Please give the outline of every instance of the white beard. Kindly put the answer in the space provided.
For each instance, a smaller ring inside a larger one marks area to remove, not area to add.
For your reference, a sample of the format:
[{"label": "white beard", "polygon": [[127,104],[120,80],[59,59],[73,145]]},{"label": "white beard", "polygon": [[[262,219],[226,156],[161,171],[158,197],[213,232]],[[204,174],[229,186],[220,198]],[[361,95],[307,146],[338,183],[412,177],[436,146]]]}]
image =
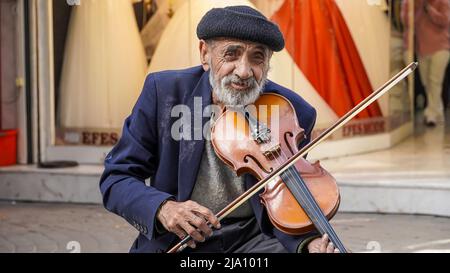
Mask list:
[{"label": "white beard", "polygon": [[[226,106],[245,106],[254,103],[259,97],[262,91],[267,80],[267,73],[264,73],[263,78],[259,84],[254,77],[244,80],[240,79],[237,75],[228,75],[224,77],[220,80],[220,84],[218,84],[212,72],[212,68],[210,64],[210,68],[209,80],[212,87],[214,96],[217,101],[224,104]],[[233,82],[245,82],[248,87],[248,90],[236,90],[228,86]]]}]

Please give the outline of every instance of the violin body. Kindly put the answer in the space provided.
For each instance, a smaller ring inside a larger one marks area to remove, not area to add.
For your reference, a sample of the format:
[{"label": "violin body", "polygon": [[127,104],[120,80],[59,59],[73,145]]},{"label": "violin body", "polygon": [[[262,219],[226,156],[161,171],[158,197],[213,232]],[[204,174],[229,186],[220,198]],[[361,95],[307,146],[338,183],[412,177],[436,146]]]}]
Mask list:
[{"label": "violin body", "polygon": [[[289,158],[298,152],[298,145],[305,137],[305,132],[299,125],[294,107],[287,99],[280,95],[273,93],[266,93],[261,95],[252,107],[247,107],[245,112],[225,109],[214,123],[211,129],[211,140],[216,153],[219,157],[239,175],[249,173],[260,180],[268,176]],[[270,220],[275,227],[288,234],[295,235],[307,233],[315,228],[313,222],[286,185],[286,179],[296,182],[296,176],[293,170],[277,177],[268,183],[260,195],[260,200],[266,208]],[[331,219],[337,211],[340,203],[340,195],[335,179],[320,165],[319,161],[312,163],[302,158],[295,163],[295,169],[304,182],[327,219]],[[255,134],[261,133],[254,129],[256,128],[263,132],[264,127],[255,126],[255,120],[249,117],[257,117],[258,125],[263,124],[267,127],[270,137],[263,142],[255,140]]]}]

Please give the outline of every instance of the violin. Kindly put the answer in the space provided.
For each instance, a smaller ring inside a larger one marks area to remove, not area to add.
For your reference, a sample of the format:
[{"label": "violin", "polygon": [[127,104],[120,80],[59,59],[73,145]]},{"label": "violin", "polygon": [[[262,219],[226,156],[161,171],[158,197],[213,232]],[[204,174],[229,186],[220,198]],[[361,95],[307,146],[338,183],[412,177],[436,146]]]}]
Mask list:
[{"label": "violin", "polygon": [[[330,240],[341,253],[347,253],[347,250],[332,227],[329,221],[337,212],[340,202],[339,190],[335,179],[321,166],[319,161],[312,163],[303,158],[308,152],[388,91],[395,85],[415,70],[418,64],[413,62],[402,70],[382,86],[367,97],[317,137],[299,150],[298,145],[305,137],[304,129],[300,127],[294,107],[285,97],[274,93],[265,93],[261,95],[252,107],[229,107],[224,110],[211,127],[211,142],[218,157],[239,175],[249,173],[256,177],[259,181],[215,215],[220,221],[251,197],[263,190],[259,195],[261,201],[272,224],[281,231],[293,235],[300,235],[315,229],[322,235],[327,233]],[[187,236],[167,252],[171,253],[181,251],[193,237]]]},{"label": "violin", "polygon": [[[211,129],[211,142],[218,157],[239,175],[250,173],[259,180],[264,179],[288,159],[297,153],[299,143],[306,137],[304,129],[300,127],[294,107],[285,97],[274,93],[266,93],[261,95],[252,107],[225,110],[217,119]],[[271,180],[260,195],[260,200],[265,207],[270,220],[275,227],[288,234],[295,235],[303,234],[312,230],[317,226],[321,233],[327,233],[333,243],[337,246],[342,245],[328,221],[337,211],[340,199],[339,191],[335,179],[322,167],[318,161],[312,164],[302,157],[298,161],[279,176]],[[274,130],[274,122],[278,128]],[[343,246],[339,251],[344,251]]]}]

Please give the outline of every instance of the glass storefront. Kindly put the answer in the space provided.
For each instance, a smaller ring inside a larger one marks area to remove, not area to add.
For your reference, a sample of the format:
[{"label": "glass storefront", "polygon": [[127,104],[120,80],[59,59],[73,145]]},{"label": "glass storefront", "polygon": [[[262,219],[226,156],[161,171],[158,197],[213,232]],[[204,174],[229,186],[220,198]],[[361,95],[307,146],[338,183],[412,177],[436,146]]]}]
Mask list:
[{"label": "glass storefront", "polygon": [[[37,42],[40,46],[38,64],[41,75],[41,106],[43,155],[48,159],[74,159],[82,163],[100,163],[107,151],[119,140],[124,119],[128,116],[141,90],[145,78],[148,73],[168,69],[175,69],[199,65],[198,44],[195,29],[202,15],[212,7],[238,4],[253,5],[279,25],[286,39],[286,49],[272,56],[270,79],[297,92],[316,108],[318,115],[314,136],[318,134],[406,65],[413,59],[404,51],[404,24],[402,14],[410,15],[402,9],[401,1],[373,1],[317,0],[252,0],[217,1],[201,0],[146,0],[142,1],[120,0],[51,0],[45,1],[32,1],[36,8]],[[331,140],[356,138],[388,134],[412,122],[410,96],[411,90],[405,80],[335,135]]]}]

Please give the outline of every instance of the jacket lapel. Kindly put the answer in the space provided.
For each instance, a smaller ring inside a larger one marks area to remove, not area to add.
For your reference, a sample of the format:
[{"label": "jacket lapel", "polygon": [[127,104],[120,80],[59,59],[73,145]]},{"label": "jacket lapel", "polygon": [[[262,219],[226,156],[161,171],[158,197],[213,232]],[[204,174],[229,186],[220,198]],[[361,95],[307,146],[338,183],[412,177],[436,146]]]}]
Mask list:
[{"label": "jacket lapel", "polygon": [[203,131],[204,125],[209,121],[210,117],[203,117],[204,110],[212,101],[211,87],[209,83],[209,71],[204,72],[194,90],[190,96],[185,98],[185,103],[190,111],[190,117],[186,117],[186,119],[190,119],[190,124],[183,124],[183,131],[185,138],[183,137],[180,141],[178,176],[178,201],[184,201],[189,199],[195,183],[203,153],[205,142]]}]

